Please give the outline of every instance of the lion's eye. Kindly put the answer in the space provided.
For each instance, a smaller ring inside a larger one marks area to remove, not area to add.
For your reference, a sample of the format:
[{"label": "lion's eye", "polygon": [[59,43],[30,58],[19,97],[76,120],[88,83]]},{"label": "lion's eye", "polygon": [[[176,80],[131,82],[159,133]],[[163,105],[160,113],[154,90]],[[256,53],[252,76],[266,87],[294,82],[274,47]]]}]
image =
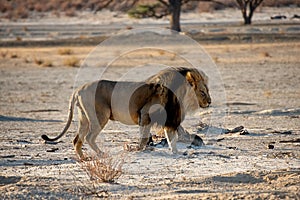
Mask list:
[{"label": "lion's eye", "polygon": [[206,96],[205,92],[201,91],[201,94],[204,98]]}]

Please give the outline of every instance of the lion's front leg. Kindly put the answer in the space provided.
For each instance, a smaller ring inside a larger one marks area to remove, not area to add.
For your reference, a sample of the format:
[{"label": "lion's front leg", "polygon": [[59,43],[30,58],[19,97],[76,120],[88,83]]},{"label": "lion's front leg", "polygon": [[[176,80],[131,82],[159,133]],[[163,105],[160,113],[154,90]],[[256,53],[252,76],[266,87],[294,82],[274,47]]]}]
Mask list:
[{"label": "lion's front leg", "polygon": [[171,150],[174,154],[178,153],[177,146],[177,142],[178,138],[177,131],[172,128],[165,127],[164,130],[166,138],[167,138],[168,144],[171,149]]},{"label": "lion's front leg", "polygon": [[148,106],[145,106],[141,111],[141,113],[139,119],[139,131],[140,137],[139,139],[138,150],[144,150],[147,145],[150,136],[151,120],[149,115],[148,112],[149,109]]},{"label": "lion's front leg", "polygon": [[146,125],[148,126],[140,126],[140,135],[138,147],[138,150],[144,150],[147,145],[148,141],[149,141],[150,133],[150,125]]}]

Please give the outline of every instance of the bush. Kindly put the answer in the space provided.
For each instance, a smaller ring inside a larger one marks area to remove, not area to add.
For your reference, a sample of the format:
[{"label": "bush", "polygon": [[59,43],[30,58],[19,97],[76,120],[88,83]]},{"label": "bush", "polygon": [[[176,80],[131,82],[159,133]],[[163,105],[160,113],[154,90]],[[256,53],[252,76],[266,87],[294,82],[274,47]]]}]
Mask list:
[{"label": "bush", "polygon": [[67,48],[61,48],[63,49],[58,49],[58,54],[61,55],[69,55],[73,54],[73,51],[71,49]]},{"label": "bush", "polygon": [[122,167],[124,163],[124,159],[120,156],[120,160],[116,161],[115,162],[112,156],[106,156],[102,157],[94,156],[91,160],[87,161],[81,161],[80,165],[83,170],[87,173],[91,180],[92,180],[96,182],[113,182],[117,179],[122,175]]},{"label": "bush", "polygon": [[70,57],[72,58],[68,58],[63,61],[63,64],[66,66],[75,67],[79,67],[80,65],[80,59],[79,59],[76,57]]},{"label": "bush", "polygon": [[141,19],[139,18],[153,17],[157,16],[156,10],[162,5],[158,4],[154,4],[150,5],[146,4],[140,4],[133,8],[128,11],[128,15],[131,17]]},{"label": "bush", "polygon": [[[34,57],[34,59],[33,59],[35,64],[36,64],[43,67],[53,67],[53,64],[51,60],[46,60],[39,58]],[[26,63],[28,61],[27,59]]]}]

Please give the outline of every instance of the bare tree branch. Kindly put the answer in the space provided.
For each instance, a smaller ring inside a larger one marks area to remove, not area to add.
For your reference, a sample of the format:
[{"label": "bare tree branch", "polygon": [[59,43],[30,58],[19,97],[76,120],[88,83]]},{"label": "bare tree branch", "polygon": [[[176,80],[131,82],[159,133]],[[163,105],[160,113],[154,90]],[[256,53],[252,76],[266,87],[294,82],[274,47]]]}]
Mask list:
[{"label": "bare tree branch", "polygon": [[102,2],[105,4],[101,4],[97,5],[97,6],[94,11],[94,14],[104,8],[105,8],[111,4],[114,0],[109,0],[105,1],[105,0]]},{"label": "bare tree branch", "polygon": [[200,2],[210,2],[225,6],[227,5],[225,4],[222,2],[221,2],[214,0],[185,0],[185,3],[188,3],[193,1]]},{"label": "bare tree branch", "polygon": [[160,3],[167,7],[168,7],[170,6],[171,5],[163,0],[158,0]]}]

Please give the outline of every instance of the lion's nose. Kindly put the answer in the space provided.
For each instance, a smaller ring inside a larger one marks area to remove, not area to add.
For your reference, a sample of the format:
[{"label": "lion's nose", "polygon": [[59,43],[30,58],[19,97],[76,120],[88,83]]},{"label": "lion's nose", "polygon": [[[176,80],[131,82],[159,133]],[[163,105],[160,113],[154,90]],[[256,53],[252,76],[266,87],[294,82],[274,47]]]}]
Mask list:
[{"label": "lion's nose", "polygon": [[210,106],[211,103],[211,98],[208,98],[208,101],[207,101]]}]

